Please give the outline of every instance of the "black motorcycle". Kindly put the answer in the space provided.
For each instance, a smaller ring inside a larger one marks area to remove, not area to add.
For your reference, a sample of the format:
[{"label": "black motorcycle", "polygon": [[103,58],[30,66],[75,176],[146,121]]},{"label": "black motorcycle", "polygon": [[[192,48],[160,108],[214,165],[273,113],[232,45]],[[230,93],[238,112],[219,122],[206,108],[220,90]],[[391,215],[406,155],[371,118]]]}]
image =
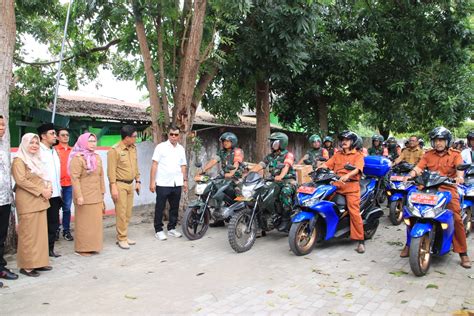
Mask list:
[{"label": "black motorcycle", "polygon": [[266,179],[256,172],[250,172],[245,179],[242,188],[242,195],[236,198],[237,203],[227,208],[226,212],[234,213],[230,220],[228,227],[228,239],[231,246],[237,253],[245,252],[251,249],[257,237],[257,233],[260,229],[263,237],[268,232],[280,226],[282,220],[283,208],[278,198],[281,190],[281,186],[271,178]]},{"label": "black motorcycle", "polygon": [[[235,168],[230,165],[226,170],[222,170],[217,176],[212,178],[206,175],[201,175],[196,184],[195,191],[197,199],[189,203],[183,217],[183,234],[190,240],[196,240],[202,238],[208,230],[209,222],[211,218],[215,221],[228,221],[233,214],[226,206],[232,205],[236,196],[236,184],[230,179],[225,179],[224,174]],[[197,168],[201,167],[201,163],[196,163]]]}]

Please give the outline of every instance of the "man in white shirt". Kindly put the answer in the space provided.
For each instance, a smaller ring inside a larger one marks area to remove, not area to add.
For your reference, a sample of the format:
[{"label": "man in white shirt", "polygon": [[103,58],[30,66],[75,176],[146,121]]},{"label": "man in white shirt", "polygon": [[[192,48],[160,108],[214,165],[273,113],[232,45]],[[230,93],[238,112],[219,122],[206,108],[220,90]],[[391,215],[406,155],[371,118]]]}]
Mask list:
[{"label": "man in white shirt", "polygon": [[470,163],[472,164],[474,160],[473,158],[474,154],[474,131],[470,131],[467,135],[467,148],[463,149],[461,154],[462,156],[463,161],[466,163]]},{"label": "man in white shirt", "polygon": [[168,140],[157,145],[152,158],[152,164],[150,174],[150,191],[156,194],[155,216],[154,219],[155,237],[160,240],[166,240],[167,236],[163,230],[163,213],[167,200],[170,204],[169,217],[169,221],[167,227],[168,235],[175,237],[183,236],[176,230],[176,226],[178,219],[178,212],[182,189],[186,193],[188,188],[187,169],[187,163],[184,148],[178,143],[180,130],[175,126],[171,124],[168,134]]},{"label": "man in white shirt", "polygon": [[60,257],[60,255],[54,252],[54,247],[56,236],[56,232],[59,226],[59,211],[62,206],[60,175],[60,160],[56,151],[53,147],[57,142],[56,132],[52,123],[40,125],[37,129],[38,134],[41,140],[40,147],[41,158],[48,172],[48,177],[53,189],[53,193],[49,201],[50,203],[50,207],[47,211],[48,232],[49,252],[49,257]]}]

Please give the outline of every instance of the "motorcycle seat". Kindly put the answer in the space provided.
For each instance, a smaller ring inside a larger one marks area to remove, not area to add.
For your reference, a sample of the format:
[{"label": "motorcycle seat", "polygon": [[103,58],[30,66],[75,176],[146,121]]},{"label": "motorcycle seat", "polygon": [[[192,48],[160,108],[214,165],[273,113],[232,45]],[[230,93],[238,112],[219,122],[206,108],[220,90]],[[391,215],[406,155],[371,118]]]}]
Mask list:
[{"label": "motorcycle seat", "polygon": [[366,193],[368,185],[370,184],[371,180],[372,179],[361,179],[360,182],[360,195],[361,197]]},{"label": "motorcycle seat", "polygon": [[341,213],[345,212],[346,202],[345,196],[340,194],[336,194],[333,199],[333,201],[336,205]]}]

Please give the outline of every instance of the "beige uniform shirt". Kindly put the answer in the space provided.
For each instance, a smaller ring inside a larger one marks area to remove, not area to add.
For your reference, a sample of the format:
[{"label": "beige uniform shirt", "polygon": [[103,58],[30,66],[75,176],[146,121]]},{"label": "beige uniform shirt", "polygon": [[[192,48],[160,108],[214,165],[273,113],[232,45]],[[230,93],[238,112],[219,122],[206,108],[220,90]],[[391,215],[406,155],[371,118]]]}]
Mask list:
[{"label": "beige uniform shirt", "polygon": [[107,159],[108,165],[107,172],[110,184],[116,183],[118,180],[131,181],[135,179],[138,180],[140,176],[138,168],[137,155],[136,145],[126,146],[122,141],[109,150],[107,155]]},{"label": "beige uniform shirt", "polygon": [[399,161],[405,161],[411,164],[416,165],[420,160],[424,153],[424,151],[417,146],[415,149],[407,148],[403,150],[399,158],[402,159]]},{"label": "beige uniform shirt", "polygon": [[48,209],[50,205],[49,201],[42,196],[42,192],[46,187],[45,181],[40,177],[32,172],[20,158],[14,158],[12,165],[12,175],[15,181],[15,201],[18,214],[23,214],[32,213]]},{"label": "beige uniform shirt", "polygon": [[92,172],[88,172],[86,162],[82,156],[76,156],[71,160],[70,169],[70,173],[73,189],[73,195],[75,203],[77,203],[77,198],[82,197],[84,201],[83,204],[94,204],[103,202],[103,197],[105,193],[105,186],[102,162],[100,156],[96,154],[97,160],[97,169]]}]

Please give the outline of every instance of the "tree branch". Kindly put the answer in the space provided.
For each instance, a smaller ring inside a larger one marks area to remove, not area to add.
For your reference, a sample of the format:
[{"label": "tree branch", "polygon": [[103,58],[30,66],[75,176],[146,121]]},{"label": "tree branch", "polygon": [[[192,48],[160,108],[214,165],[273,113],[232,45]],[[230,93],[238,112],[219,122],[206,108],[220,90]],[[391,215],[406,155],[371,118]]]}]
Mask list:
[{"label": "tree branch", "polygon": [[[70,56],[62,59],[62,63],[78,57],[84,57],[90,54],[97,52],[105,51],[109,49],[111,46],[116,45],[122,40],[119,39],[115,39],[103,46],[93,48],[89,50],[79,53],[80,54]],[[35,66],[45,66],[57,63],[59,62],[59,60],[44,62],[28,62],[18,57],[14,57],[14,60],[20,63]]]}]

